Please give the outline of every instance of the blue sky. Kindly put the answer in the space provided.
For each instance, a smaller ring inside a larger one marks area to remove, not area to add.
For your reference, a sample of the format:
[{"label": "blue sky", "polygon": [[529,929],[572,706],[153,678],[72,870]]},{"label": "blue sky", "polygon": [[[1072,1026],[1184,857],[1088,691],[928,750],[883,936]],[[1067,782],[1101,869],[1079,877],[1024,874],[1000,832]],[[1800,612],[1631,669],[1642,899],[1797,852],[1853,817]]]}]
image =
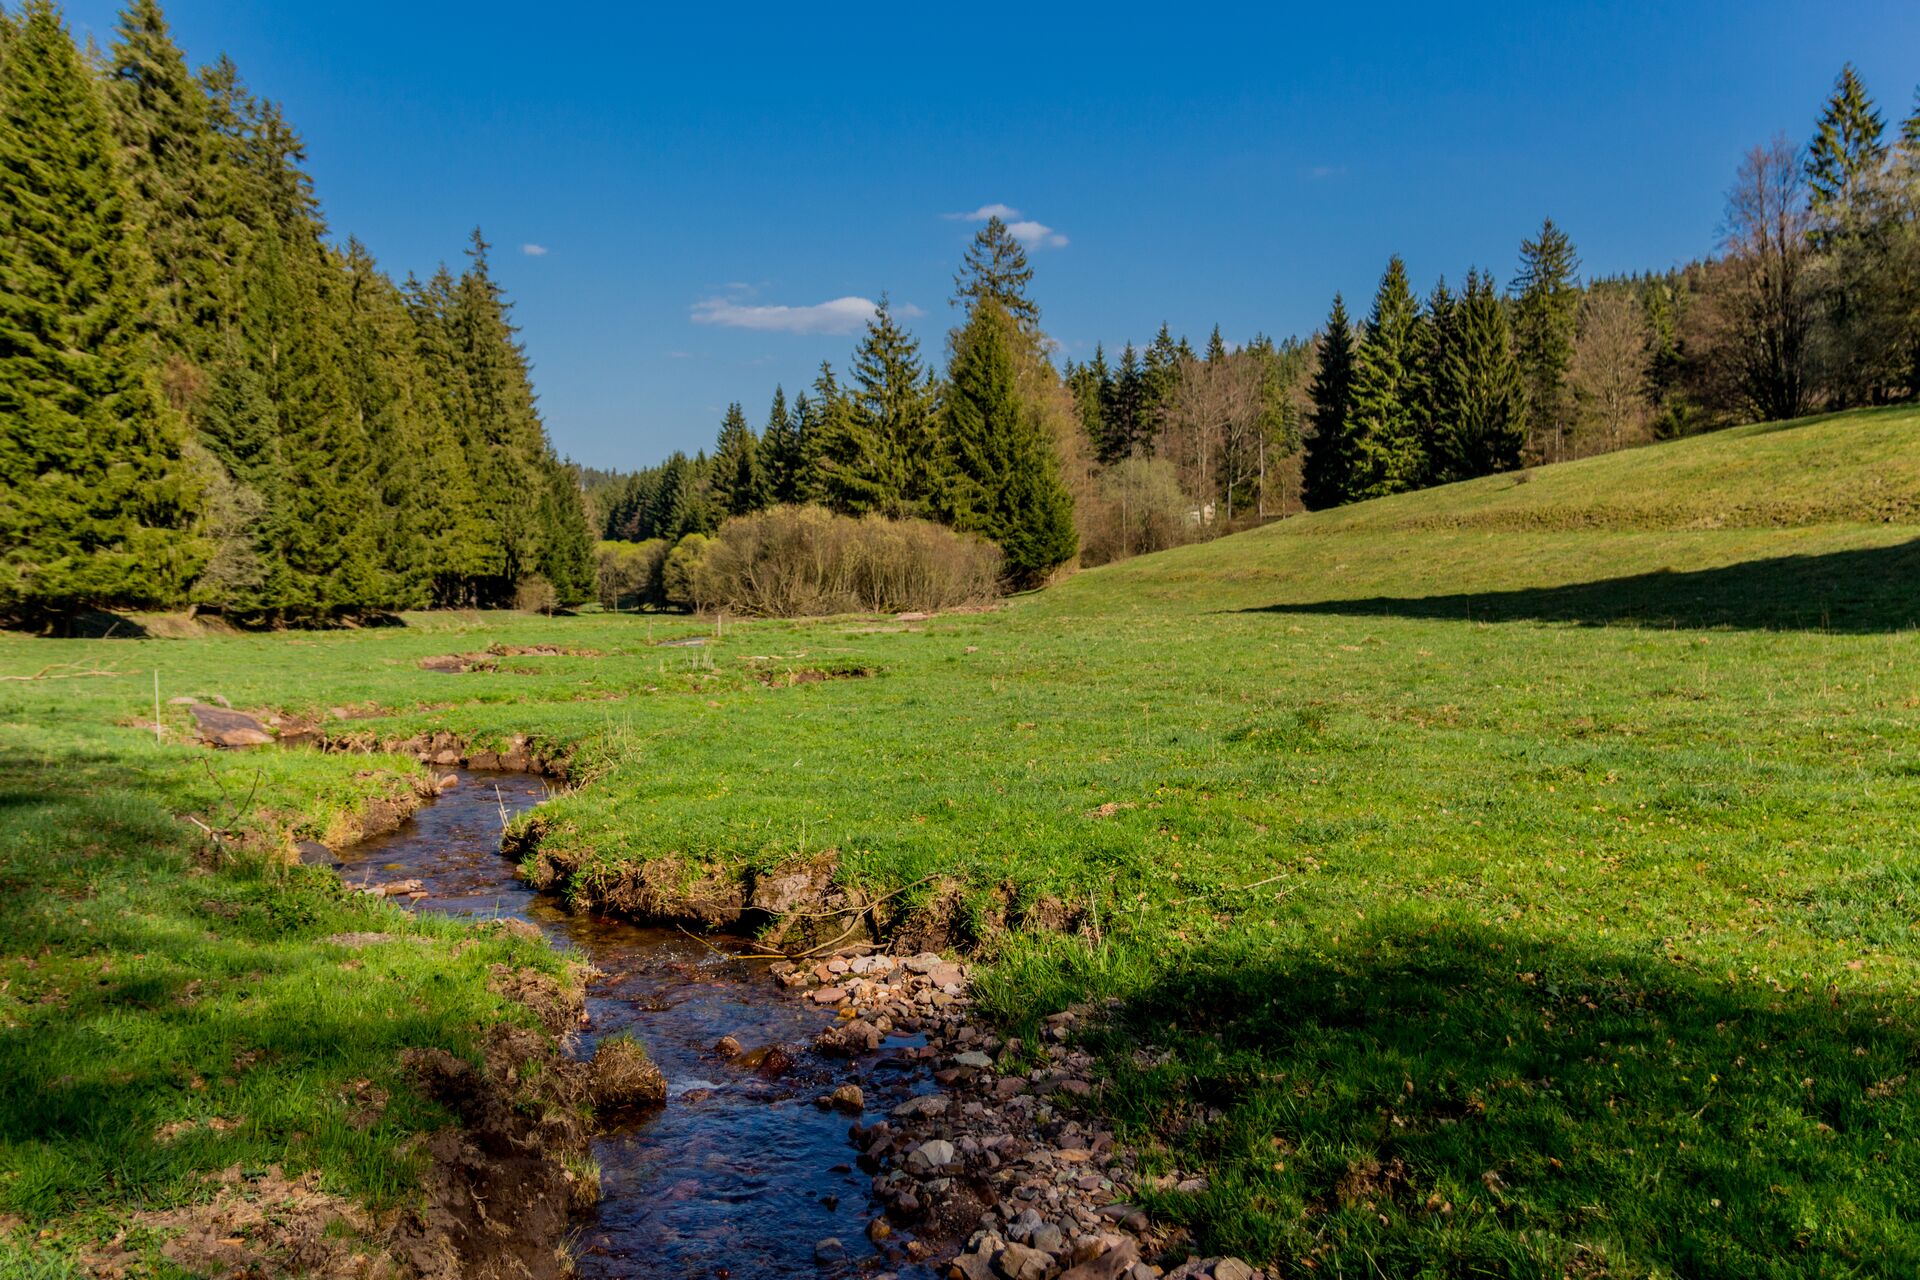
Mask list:
[{"label": "blue sky", "polygon": [[[795,391],[824,357],[843,364],[863,300],[889,293],[933,352],[950,322],[951,274],[974,225],[952,216],[1004,204],[1028,223],[1044,325],[1070,357],[1149,338],[1163,320],[1199,339],[1217,322],[1229,340],[1312,330],[1338,288],[1362,309],[1390,252],[1403,253],[1419,288],[1478,264],[1510,277],[1519,240],[1549,214],[1571,232],[1590,272],[1667,267],[1713,247],[1726,188],[1742,150],[1780,130],[1803,139],[1842,61],[1855,61],[1891,122],[1911,111],[1920,59],[1920,6],[1907,0],[1653,4],[1394,5],[1071,7],[711,5],[272,4],[178,0],[167,11],[192,62],[230,52],[256,92],[281,100],[308,143],[311,167],[335,235],[357,234],[397,278],[458,257],[470,227],[483,226],[518,312],[551,434],[560,450],[595,466],[633,466],[710,443],[729,399],[760,420],[776,381]],[[74,1],[66,12],[78,35],[110,40],[115,5]]]}]

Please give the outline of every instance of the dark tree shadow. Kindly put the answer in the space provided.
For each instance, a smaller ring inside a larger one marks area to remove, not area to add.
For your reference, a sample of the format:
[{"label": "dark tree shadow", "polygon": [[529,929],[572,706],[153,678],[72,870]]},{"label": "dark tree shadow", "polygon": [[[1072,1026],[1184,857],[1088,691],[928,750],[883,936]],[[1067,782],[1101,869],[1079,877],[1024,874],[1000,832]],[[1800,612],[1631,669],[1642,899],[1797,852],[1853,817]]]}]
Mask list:
[{"label": "dark tree shadow", "polygon": [[[1157,1197],[1155,1207],[1194,1228],[1204,1251],[1281,1258],[1333,1237],[1352,1245],[1323,1275],[1606,1275],[1576,1266],[1581,1241],[1604,1241],[1618,1263],[1658,1261],[1676,1275],[1726,1280],[1813,1275],[1914,1274],[1849,1270],[1861,1257],[1920,1258],[1920,1155],[1912,1144],[1920,1038],[1902,1000],[1755,972],[1727,982],[1727,960],[1549,940],[1412,913],[1358,926],[1339,946],[1253,957],[1232,947],[1198,952],[1122,1005],[1108,1048],[1169,1045],[1174,1059],[1115,1079],[1111,1100],[1135,1133],[1152,1132],[1213,1179],[1198,1195]],[[1843,1202],[1864,1216],[1842,1223]],[[1449,1227],[1477,1223],[1477,1239]]]},{"label": "dark tree shadow", "polygon": [[1920,539],[1892,546],[1754,560],[1720,568],[1682,571],[1664,570],[1559,586],[1417,597],[1375,597],[1274,604],[1240,611],[1290,614],[1329,614],[1497,622],[1532,620],[1595,626],[1624,625],[1685,628],[1725,627],[1761,630],[1804,630],[1864,633],[1900,631],[1920,626]]}]

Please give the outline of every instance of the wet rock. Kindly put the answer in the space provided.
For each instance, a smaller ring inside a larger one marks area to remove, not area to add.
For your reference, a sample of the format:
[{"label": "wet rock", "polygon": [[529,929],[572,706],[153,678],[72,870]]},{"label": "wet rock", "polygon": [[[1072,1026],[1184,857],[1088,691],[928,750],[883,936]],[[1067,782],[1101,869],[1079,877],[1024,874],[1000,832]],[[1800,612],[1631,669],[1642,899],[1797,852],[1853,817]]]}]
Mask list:
[{"label": "wet rock", "polygon": [[855,1084],[848,1083],[840,1086],[834,1090],[829,1100],[832,1106],[836,1109],[858,1115],[864,1108],[864,1096],[861,1087]]},{"label": "wet rock", "polygon": [[884,1034],[877,1026],[862,1019],[855,1018],[824,1031],[814,1042],[815,1050],[825,1054],[844,1056],[853,1056],[876,1049],[884,1039]]},{"label": "wet rock", "polygon": [[731,1061],[740,1057],[744,1050],[738,1039],[731,1035],[727,1035],[720,1038],[713,1047],[712,1051],[715,1056],[723,1060]]},{"label": "wet rock", "polygon": [[213,745],[225,748],[239,748],[270,744],[275,737],[261,721],[244,713],[202,703],[195,703],[189,709],[196,722],[196,731],[201,739]]},{"label": "wet rock", "polygon": [[817,1263],[828,1264],[844,1261],[847,1255],[843,1242],[836,1237],[828,1237],[817,1241],[814,1247],[814,1255]]}]

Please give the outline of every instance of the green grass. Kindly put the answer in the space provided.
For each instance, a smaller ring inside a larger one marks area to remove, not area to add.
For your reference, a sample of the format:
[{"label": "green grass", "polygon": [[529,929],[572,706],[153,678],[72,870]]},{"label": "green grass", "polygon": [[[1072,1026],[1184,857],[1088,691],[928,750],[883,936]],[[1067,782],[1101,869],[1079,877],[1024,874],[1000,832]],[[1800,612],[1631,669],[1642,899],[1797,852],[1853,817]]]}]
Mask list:
[{"label": "green grass", "polygon": [[[1076,1000],[1115,996],[1102,1104],[1160,1167],[1210,1179],[1202,1193],[1158,1192],[1152,1207],[1193,1230],[1198,1247],[1280,1262],[1288,1276],[1894,1276],[1920,1273],[1920,1072],[1914,932],[1920,911],[1920,414],[1904,409],[1753,428],[1357,506],[1087,573],[994,612],[905,624],[849,619],[737,626],[699,650],[653,644],[703,627],[635,617],[416,619],[405,629],[165,643],[0,641],[0,670],[119,658],[130,677],[0,686],[0,748],[28,740],[53,780],[79,755],[104,779],[89,804],[179,809],[201,757],[112,725],[150,714],[152,668],[168,693],[218,690],[242,706],[378,709],[370,735],[448,728],[479,741],[522,731],[574,749],[587,785],[551,806],[544,838],[587,894],[650,862],[691,878],[837,849],[842,877],[880,891],[941,877],[995,963],[983,986],[991,1010],[1017,1027]],[[592,647],[601,657],[504,659],[496,674],[426,675],[418,658],[497,642]],[[9,1120],[0,1169],[102,1167],[72,1128],[24,1134]],[[79,1175],[0,1174],[0,1212],[69,1212]],[[363,785],[338,757],[278,764],[300,796]],[[770,688],[763,673],[864,667],[873,677]],[[42,892],[38,911],[110,918]],[[257,945],[299,955],[297,927]],[[4,1054],[49,1033],[9,1027]],[[1070,937],[1025,927],[1077,915]]]},{"label": "green grass", "polygon": [[[96,719],[105,688],[81,692],[79,681],[0,687],[0,908],[0,1274],[61,1275],[81,1247],[113,1239],[137,1209],[167,1209],[211,1196],[210,1174],[229,1167],[322,1171],[324,1189],[382,1209],[409,1202],[421,1173],[413,1138],[447,1119],[398,1077],[400,1050],[429,1044],[472,1053],[479,1030],[500,1019],[534,1021],[487,989],[490,963],[558,967],[547,948],[493,932],[461,949],[471,932],[346,893],[332,872],[282,864],[263,853],[290,833],[319,834],[360,800],[387,793],[413,762],[387,761],[391,773],[366,777],[368,760],[268,754],[218,757]],[[235,849],[216,854],[184,813],[239,827]],[[324,941],[333,933],[380,930],[410,939],[354,950]],[[358,1115],[377,1090],[392,1095],[377,1116]],[[112,658],[190,645],[120,646]],[[8,643],[8,658],[39,657],[38,646]],[[234,820],[249,794],[261,811],[241,825]],[[149,1256],[165,1275],[155,1235]]]}]

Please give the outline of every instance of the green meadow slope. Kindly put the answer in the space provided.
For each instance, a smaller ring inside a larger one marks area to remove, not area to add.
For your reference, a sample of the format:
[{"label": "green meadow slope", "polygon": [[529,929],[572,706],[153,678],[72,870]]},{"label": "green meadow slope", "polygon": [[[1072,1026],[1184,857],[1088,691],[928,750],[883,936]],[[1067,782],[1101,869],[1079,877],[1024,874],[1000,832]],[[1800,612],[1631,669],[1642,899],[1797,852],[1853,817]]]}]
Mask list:
[{"label": "green meadow slope", "polygon": [[[337,731],[385,741],[442,728],[482,745],[522,732],[572,756],[579,787],[543,810],[530,868],[582,901],[692,903],[782,862],[829,859],[843,883],[887,900],[891,923],[983,949],[988,1005],[1016,1029],[1065,1004],[1111,996],[1103,1107],[1165,1170],[1205,1174],[1205,1190],[1158,1194],[1153,1211],[1190,1227],[1200,1248],[1278,1262],[1284,1275],[1870,1276],[1920,1273],[1920,1049],[1914,940],[1920,894],[1920,413],[1905,408],[1752,428],[1359,505],[1081,574],[988,614],[729,625],[628,617],[430,616],[401,629],[101,644],[0,638],[0,672],[116,662],[130,677],[0,683],[0,755],[27,762],[0,817],[1,938],[0,1016],[0,1107],[0,1210],[35,1224],[109,1218],[117,1206],[191,1194],[193,1168],[278,1153],[321,1170],[344,1195],[405,1197],[362,1173],[368,1143],[401,1140],[409,1112],[354,1150],[315,1144],[312,1127],[204,1133],[188,1158],[147,1154],[148,1130],[113,1137],[26,1115],[32,1090],[76,1069],[37,1063],[56,1026],[172,1018],[158,996],[137,1015],[95,993],[78,958],[57,982],[36,955],[96,956],[76,923],[103,883],[171,884],[128,849],[192,850],[167,813],[218,807],[202,750],[139,732],[157,669],[163,687],[306,716],[353,710]],[[397,758],[276,757],[260,840],[313,834],[414,766]],[[493,645],[565,645],[593,655],[509,656],[466,676],[423,673],[418,659]],[[485,1009],[459,987],[430,1031],[455,1042]],[[268,913],[258,928],[306,948],[324,925]],[[141,1123],[206,1106],[154,1084]],[[117,911],[192,917],[197,886],[167,904],[128,897]],[[251,756],[212,761],[226,791],[245,790]],[[192,1044],[154,1040],[154,1079]],[[40,891],[47,865],[73,880],[59,895]],[[349,1070],[312,1046],[311,1070]]]}]

